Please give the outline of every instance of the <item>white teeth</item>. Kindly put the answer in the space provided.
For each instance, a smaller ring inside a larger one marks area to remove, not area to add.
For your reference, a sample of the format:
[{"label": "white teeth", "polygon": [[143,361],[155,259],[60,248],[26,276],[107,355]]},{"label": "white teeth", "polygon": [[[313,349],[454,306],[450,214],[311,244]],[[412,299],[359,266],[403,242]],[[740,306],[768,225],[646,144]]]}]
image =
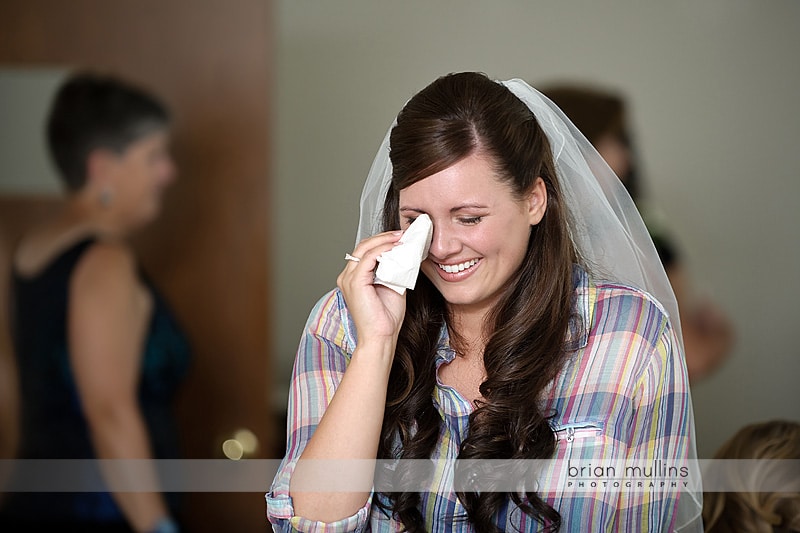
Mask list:
[{"label": "white teeth", "polygon": [[449,265],[437,264],[441,269],[448,273],[454,273],[462,271],[473,266],[477,264],[478,260],[474,259],[467,262],[455,265]]}]

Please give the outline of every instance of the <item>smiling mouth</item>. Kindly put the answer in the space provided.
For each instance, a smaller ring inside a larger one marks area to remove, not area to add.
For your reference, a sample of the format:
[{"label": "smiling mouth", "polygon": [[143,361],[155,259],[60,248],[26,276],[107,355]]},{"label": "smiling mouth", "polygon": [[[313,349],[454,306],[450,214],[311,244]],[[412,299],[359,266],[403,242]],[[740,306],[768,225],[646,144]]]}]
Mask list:
[{"label": "smiling mouth", "polygon": [[439,268],[445,272],[450,273],[457,273],[465,270],[477,264],[481,260],[477,259],[473,259],[466,262],[452,265],[448,265],[436,263]]}]

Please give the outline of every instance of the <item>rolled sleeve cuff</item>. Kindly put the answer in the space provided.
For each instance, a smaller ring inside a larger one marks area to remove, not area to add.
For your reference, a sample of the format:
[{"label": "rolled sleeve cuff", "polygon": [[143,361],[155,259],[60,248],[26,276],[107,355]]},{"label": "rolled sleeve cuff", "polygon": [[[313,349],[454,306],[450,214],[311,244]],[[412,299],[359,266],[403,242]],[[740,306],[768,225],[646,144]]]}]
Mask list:
[{"label": "rolled sleeve cuff", "polygon": [[369,531],[369,518],[372,499],[372,494],[365,504],[355,515],[331,523],[310,520],[299,516],[295,516],[291,496],[284,494],[277,494],[269,491],[266,496],[268,518],[273,527],[273,531],[285,533],[291,532],[314,533],[361,533]]}]

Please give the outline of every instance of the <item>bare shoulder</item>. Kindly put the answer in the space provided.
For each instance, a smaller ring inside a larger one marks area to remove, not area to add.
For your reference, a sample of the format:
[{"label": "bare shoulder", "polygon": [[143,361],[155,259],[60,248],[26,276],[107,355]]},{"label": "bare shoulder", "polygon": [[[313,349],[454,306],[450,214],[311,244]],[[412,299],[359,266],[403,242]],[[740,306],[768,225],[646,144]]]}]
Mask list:
[{"label": "bare shoulder", "polygon": [[71,283],[73,290],[81,291],[92,288],[105,291],[115,287],[136,285],[136,264],[134,252],[126,243],[115,241],[99,241],[90,245],[77,264],[73,273]]},{"label": "bare shoulder", "polygon": [[115,331],[128,330],[129,333],[139,333],[152,308],[152,301],[138,274],[137,263],[132,249],[126,243],[98,241],[92,244],[84,251],[71,276],[69,289],[70,323],[70,331],[80,336],[89,331],[91,336],[98,330]]}]

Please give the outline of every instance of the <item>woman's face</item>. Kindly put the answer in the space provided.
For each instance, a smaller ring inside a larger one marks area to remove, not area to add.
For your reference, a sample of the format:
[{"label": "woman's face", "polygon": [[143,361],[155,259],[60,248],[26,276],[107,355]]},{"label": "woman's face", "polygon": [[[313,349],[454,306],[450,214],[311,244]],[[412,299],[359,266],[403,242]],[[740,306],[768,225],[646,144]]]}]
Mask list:
[{"label": "woman's face", "polygon": [[611,133],[606,133],[596,140],[594,144],[595,148],[623,183],[628,176],[631,170],[631,155],[629,147],[623,141],[619,136]]},{"label": "woman's face", "polygon": [[134,142],[121,154],[117,156],[115,167],[115,182],[113,188],[113,204],[134,226],[152,221],[159,213],[164,189],[175,179],[175,166],[169,151],[169,134],[163,130],[149,134]]},{"label": "woman's face", "polygon": [[402,229],[406,229],[420,213],[427,213],[433,221],[433,238],[427,259],[422,263],[421,270],[441,293],[450,306],[465,312],[485,312],[495,303],[505,285],[521,264],[525,255],[532,225],[538,224],[544,214],[546,206],[546,188],[540,177],[525,198],[521,200],[514,196],[510,186],[498,180],[487,156],[471,155],[450,167],[401,190],[399,196],[399,211]]}]

